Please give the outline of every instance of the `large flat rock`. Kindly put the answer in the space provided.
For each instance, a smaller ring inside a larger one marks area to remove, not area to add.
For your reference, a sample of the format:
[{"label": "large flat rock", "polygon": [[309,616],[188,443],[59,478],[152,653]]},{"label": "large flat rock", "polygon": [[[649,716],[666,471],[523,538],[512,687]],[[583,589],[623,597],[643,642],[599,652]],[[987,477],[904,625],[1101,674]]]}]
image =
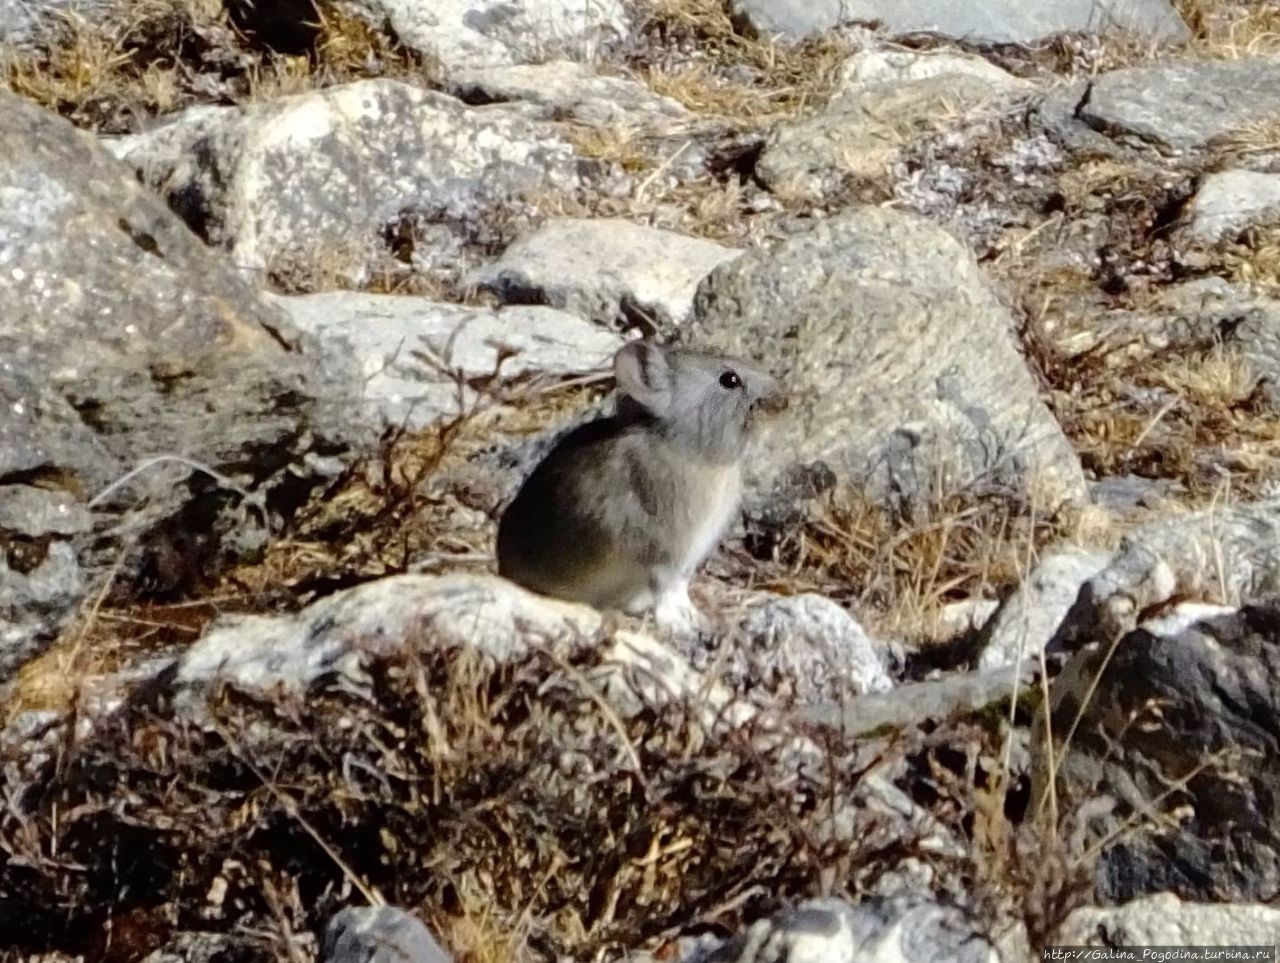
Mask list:
[{"label": "large flat rock", "polygon": [[812,4],[802,0],[734,0],[733,7],[740,20],[756,34],[800,38],[852,22],[877,22],[890,34],[934,33],[969,42],[999,44],[1032,44],[1062,33],[1130,33],[1146,39],[1181,40],[1188,36],[1187,27],[1168,0],[993,0],[981,3],[962,3],[947,0],[823,0]]},{"label": "large flat rock", "polygon": [[1168,62],[1111,71],[1098,77],[1076,113],[1088,126],[1113,136],[1127,136],[1171,150],[1200,150],[1215,139],[1280,117],[1280,58],[1246,58],[1237,60],[1196,62]]},{"label": "large flat rock", "polygon": [[619,336],[570,313],[540,306],[517,306],[495,309],[440,303],[417,297],[339,292],[273,298],[301,330],[311,334],[332,365],[354,362],[360,373],[361,395],[355,402],[390,425],[420,428],[440,419],[460,415],[477,401],[477,384],[495,389],[538,379],[561,378],[608,369],[613,355],[623,342]]},{"label": "large flat rock", "polygon": [[738,257],[741,252],[707,240],[611,218],[597,219],[556,219],[511,245],[497,261],[476,271],[470,282],[491,290],[509,302],[539,303],[570,310],[603,324],[622,324],[639,321],[659,328],[681,324],[690,314],[698,285],[713,269]]}]

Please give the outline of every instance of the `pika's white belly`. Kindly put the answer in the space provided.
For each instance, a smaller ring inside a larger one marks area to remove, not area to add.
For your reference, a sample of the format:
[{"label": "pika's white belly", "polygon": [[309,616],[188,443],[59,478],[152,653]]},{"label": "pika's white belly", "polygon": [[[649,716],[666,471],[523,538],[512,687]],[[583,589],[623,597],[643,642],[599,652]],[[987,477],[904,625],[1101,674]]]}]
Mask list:
[{"label": "pika's white belly", "polygon": [[679,510],[685,515],[677,521],[678,529],[686,533],[675,559],[678,572],[687,578],[713,550],[731,523],[740,503],[741,493],[741,473],[737,464],[729,466],[701,466],[696,469],[697,481],[691,488],[692,496]]}]

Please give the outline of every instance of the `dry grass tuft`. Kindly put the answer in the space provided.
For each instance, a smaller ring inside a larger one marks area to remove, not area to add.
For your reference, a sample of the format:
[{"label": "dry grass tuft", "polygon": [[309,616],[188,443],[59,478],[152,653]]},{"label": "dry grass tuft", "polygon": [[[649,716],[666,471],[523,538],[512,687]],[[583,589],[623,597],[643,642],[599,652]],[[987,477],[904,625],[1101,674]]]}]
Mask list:
[{"label": "dry grass tuft", "polygon": [[928,643],[945,635],[943,611],[948,604],[969,599],[1000,598],[1022,580],[1028,568],[1050,544],[1077,535],[1077,519],[1073,511],[1057,516],[1037,511],[1008,492],[981,492],[976,488],[940,493],[908,519],[852,490],[838,489],[816,510],[806,524],[774,547],[775,568],[764,568],[764,584],[794,592],[800,584],[807,590],[820,591],[851,606],[882,636]]},{"label": "dry grass tuft", "polygon": [[1174,0],[1174,5],[1188,25],[1193,35],[1192,51],[1201,55],[1227,59],[1272,55],[1280,50],[1280,9],[1273,3],[1258,3],[1247,0]]},{"label": "dry grass tuft", "polygon": [[847,44],[831,35],[797,44],[777,43],[743,36],[735,27],[722,0],[643,0],[639,5],[639,30],[645,46],[630,65],[657,92],[674,98],[696,112],[720,116],[755,125],[801,113],[806,107],[824,101],[834,86],[839,66],[851,51]]},{"label": "dry grass tuft", "polygon": [[369,24],[333,4],[319,4],[311,48],[298,55],[279,54],[261,46],[233,23],[224,4],[216,0],[118,0],[117,5],[88,19],[73,12],[63,13],[60,27],[42,49],[10,56],[4,63],[5,82],[16,92],[67,117],[80,126],[111,134],[134,132],[152,118],[198,103],[232,103],[283,96],[364,77],[412,75],[433,79],[435,69]]}]

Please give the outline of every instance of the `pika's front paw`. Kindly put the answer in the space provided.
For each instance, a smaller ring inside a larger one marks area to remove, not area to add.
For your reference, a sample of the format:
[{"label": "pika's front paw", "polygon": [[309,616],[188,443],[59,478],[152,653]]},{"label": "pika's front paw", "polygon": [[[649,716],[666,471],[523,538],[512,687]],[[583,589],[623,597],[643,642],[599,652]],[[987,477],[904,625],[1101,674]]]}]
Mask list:
[{"label": "pika's front paw", "polygon": [[709,631],[710,626],[708,620],[693,604],[685,590],[671,592],[660,597],[652,612],[656,626],[661,630],[679,636],[693,636]]}]

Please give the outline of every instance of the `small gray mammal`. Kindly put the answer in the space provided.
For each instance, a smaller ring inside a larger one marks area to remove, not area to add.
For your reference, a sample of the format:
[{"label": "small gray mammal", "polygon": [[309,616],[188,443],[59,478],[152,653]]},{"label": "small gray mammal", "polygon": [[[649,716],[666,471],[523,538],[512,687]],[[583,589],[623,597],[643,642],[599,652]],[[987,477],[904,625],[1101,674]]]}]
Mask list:
[{"label": "small gray mammal", "polygon": [[563,436],[526,479],[498,524],[497,553],[500,574],[534,592],[637,615],[652,609],[659,625],[689,631],[700,619],[688,596],[688,585],[697,567],[717,544],[740,506],[741,460],[760,413],[786,407],[780,387],[772,377],[740,359],[637,341],[620,348],[613,361],[617,385],[615,414],[580,425]]}]

